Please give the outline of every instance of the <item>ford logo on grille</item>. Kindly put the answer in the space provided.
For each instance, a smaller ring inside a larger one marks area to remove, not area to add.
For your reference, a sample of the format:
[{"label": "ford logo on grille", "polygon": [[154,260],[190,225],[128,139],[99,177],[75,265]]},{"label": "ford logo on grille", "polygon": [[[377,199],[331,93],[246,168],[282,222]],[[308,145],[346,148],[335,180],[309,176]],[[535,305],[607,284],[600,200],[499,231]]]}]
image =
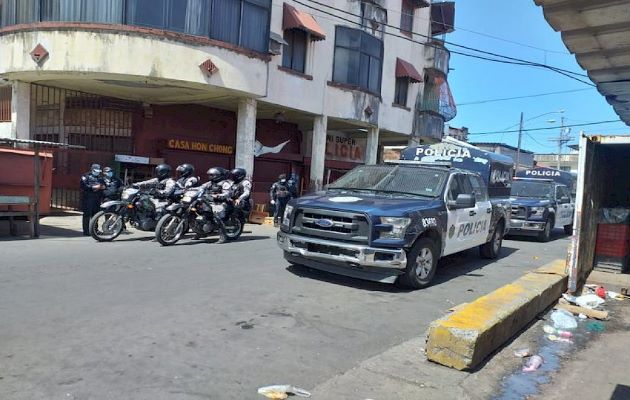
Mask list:
[{"label": "ford logo on grille", "polygon": [[320,227],[325,228],[329,228],[333,227],[334,223],[332,220],[328,219],[320,219],[316,221],[315,220],[315,224]]}]

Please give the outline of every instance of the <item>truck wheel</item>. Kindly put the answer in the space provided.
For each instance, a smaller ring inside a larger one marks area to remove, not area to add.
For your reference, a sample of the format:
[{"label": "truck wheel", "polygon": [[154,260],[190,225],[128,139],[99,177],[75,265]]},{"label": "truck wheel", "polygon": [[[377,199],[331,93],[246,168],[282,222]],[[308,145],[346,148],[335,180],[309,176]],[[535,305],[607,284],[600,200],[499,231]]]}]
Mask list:
[{"label": "truck wheel", "polygon": [[501,250],[503,237],[504,226],[502,221],[495,229],[490,241],[484,244],[479,247],[481,257],[488,259],[496,259],[499,255]]},{"label": "truck wheel", "polygon": [[423,288],[428,286],[434,277],[436,270],[438,258],[438,253],[436,244],[430,238],[420,238],[408,253],[407,267],[404,274],[399,277],[399,284],[404,287],[415,289]]},{"label": "truck wheel", "polygon": [[546,222],[543,230],[538,236],[538,240],[542,242],[549,242],[551,238],[551,232],[553,228],[554,224],[554,220],[551,216]]},{"label": "truck wheel", "polygon": [[566,235],[572,235],[573,233],[573,224],[568,224],[570,225],[566,225],[563,227]]}]

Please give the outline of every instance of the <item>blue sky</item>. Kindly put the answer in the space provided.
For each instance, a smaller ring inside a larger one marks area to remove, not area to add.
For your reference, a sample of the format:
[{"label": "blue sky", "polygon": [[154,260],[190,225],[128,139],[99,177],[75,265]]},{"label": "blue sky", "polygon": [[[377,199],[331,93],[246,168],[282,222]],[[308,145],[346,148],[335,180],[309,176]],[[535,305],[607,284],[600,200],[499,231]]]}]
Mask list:
[{"label": "blue sky", "polygon": [[[524,112],[526,129],[560,125],[560,117],[564,115],[568,124],[620,119],[595,88],[576,92],[531,98],[472,105],[462,104],[484,100],[590,88],[581,83],[547,70],[524,66],[495,63],[453,54],[451,58],[449,83],[458,107],[458,114],[449,124],[455,127],[467,126],[471,133],[518,129],[520,111]],[[585,73],[563,44],[560,34],[554,31],[545,20],[541,9],[531,0],[456,0],[455,32],[447,35],[446,40],[458,44],[550,65],[577,72]],[[523,135],[522,148],[538,152],[556,152],[557,145],[546,139],[557,136],[561,133],[557,130],[533,131]],[[572,128],[571,133],[575,144],[582,128],[586,133],[618,134],[630,133],[630,128],[620,121],[610,124]],[[501,142],[517,145],[517,132],[487,135],[470,135],[469,141]],[[484,35],[497,37],[522,44],[507,43]],[[554,113],[538,118],[533,117],[563,109],[564,114]],[[450,45],[451,50],[466,51]],[[548,123],[549,119],[555,119],[557,123]],[[528,45],[545,50],[533,49]]]}]

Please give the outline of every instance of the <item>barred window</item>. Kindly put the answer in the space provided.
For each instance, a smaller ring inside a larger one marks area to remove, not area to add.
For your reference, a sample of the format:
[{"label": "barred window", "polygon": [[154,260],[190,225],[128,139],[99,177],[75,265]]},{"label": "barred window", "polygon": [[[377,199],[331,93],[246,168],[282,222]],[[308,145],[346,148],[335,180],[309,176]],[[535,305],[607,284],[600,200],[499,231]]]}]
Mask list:
[{"label": "barred window", "polygon": [[0,87],[0,122],[11,122],[11,113],[12,91],[12,87],[8,86],[4,87]]}]

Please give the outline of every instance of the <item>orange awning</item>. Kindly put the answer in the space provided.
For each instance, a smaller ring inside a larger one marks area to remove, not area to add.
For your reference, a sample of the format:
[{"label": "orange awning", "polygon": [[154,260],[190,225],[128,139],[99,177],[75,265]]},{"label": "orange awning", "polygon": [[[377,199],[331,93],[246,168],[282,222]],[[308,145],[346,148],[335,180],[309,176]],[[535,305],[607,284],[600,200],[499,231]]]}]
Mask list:
[{"label": "orange awning", "polygon": [[294,7],[284,2],[283,15],[283,29],[300,29],[310,34],[312,40],[324,40],[326,37],[325,33],[321,26],[317,23],[313,16],[304,12],[298,10]]},{"label": "orange awning", "polygon": [[422,82],[422,77],[421,75],[412,64],[405,61],[397,57],[396,64],[396,68],[395,72],[396,74],[396,78],[408,78],[412,82]]}]

